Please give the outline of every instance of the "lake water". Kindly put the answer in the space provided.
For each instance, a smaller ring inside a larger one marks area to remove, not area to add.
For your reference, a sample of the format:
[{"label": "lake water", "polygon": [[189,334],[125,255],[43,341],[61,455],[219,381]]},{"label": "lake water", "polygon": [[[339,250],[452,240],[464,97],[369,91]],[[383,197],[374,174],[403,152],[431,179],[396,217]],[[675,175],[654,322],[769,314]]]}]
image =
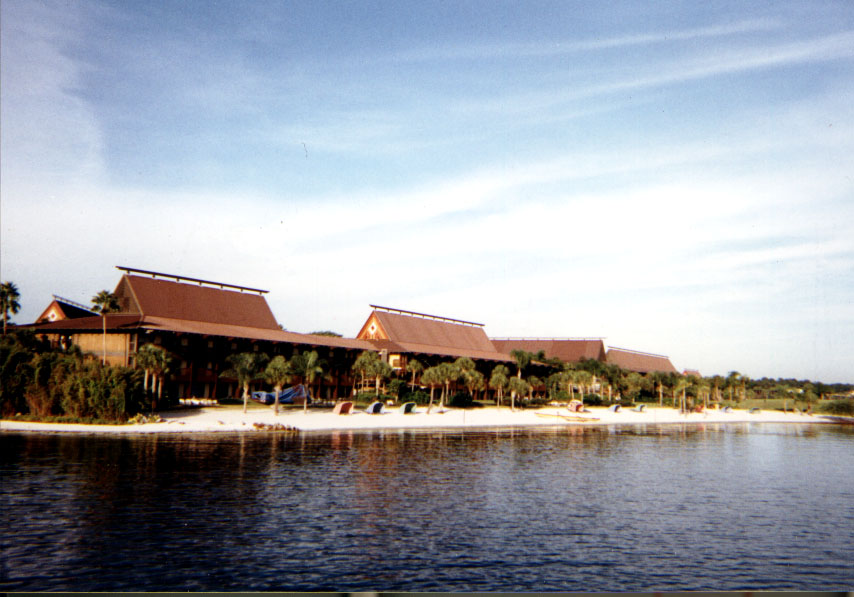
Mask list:
[{"label": "lake water", "polygon": [[286,435],[255,433],[194,436],[116,437],[0,433],[0,590],[147,591],[251,590],[526,591],[850,590],[854,584],[854,427],[745,424],[725,425],[427,432],[399,431]]}]

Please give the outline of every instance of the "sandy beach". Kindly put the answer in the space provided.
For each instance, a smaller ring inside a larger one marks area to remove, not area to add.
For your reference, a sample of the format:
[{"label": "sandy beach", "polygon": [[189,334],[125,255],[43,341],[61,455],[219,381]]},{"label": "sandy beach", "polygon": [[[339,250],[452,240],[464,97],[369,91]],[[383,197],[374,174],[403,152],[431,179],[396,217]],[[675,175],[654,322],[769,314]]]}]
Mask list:
[{"label": "sandy beach", "polygon": [[604,408],[589,407],[584,414],[570,413],[567,408],[556,406],[512,411],[507,407],[487,407],[476,409],[447,409],[440,413],[436,408],[428,415],[425,407],[419,407],[413,414],[400,414],[397,407],[387,407],[387,413],[373,415],[358,411],[347,415],[336,415],[330,410],[283,410],[276,416],[271,408],[252,404],[245,414],[241,406],[231,405],[194,406],[161,413],[162,422],[120,425],[95,425],[31,422],[7,420],[0,421],[0,431],[66,432],[87,433],[116,433],[120,434],[265,431],[278,428],[305,431],[411,429],[540,427],[545,426],[580,426],[635,424],[670,424],[683,423],[696,424],[762,422],[771,423],[828,423],[832,421],[819,416],[792,412],[766,411],[750,413],[745,410],[722,411],[712,410],[702,413],[681,414],[673,408],[646,407],[642,413],[627,409],[614,413]]}]

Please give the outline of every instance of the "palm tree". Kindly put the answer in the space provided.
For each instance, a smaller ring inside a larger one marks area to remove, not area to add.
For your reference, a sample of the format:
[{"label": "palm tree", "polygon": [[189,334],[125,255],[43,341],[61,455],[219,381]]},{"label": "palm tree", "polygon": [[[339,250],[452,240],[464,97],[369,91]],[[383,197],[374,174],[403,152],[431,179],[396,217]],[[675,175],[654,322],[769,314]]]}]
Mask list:
[{"label": "palm tree", "polygon": [[375,378],[376,396],[379,396],[379,389],[381,380],[390,376],[393,370],[390,365],[382,359],[378,353],[366,350],[362,352],[353,364],[352,369],[361,375],[363,389],[366,378]]},{"label": "palm tree", "polygon": [[741,376],[741,374],[737,371],[733,371],[728,374],[726,380],[726,384],[729,391],[729,397],[731,403],[733,399],[733,387],[736,387]]},{"label": "palm tree", "polygon": [[159,357],[158,353],[164,350],[149,342],[138,349],[136,356],[136,365],[144,370],[144,391],[148,394],[148,387],[149,377],[156,367]]},{"label": "palm tree", "polygon": [[483,376],[476,370],[476,366],[473,360],[467,357],[459,357],[454,361],[454,365],[458,370],[464,382],[473,399],[475,388],[478,384],[478,375],[482,380]]},{"label": "palm tree", "polygon": [[279,408],[279,397],[285,384],[290,382],[293,374],[290,364],[282,355],[278,355],[266,366],[265,375],[266,380],[274,386],[275,399],[274,404],[274,412],[278,416]]},{"label": "palm tree", "polygon": [[427,411],[429,415],[434,401],[434,391],[436,386],[442,384],[438,367],[434,366],[424,370],[421,376],[421,382],[426,385],[430,386],[430,400]]},{"label": "palm tree", "polygon": [[[302,378],[309,388],[309,394],[311,394],[311,389],[315,381],[319,381],[325,371],[326,364],[325,360],[319,358],[318,352],[313,350],[301,354],[297,353],[290,360],[290,366],[293,374]],[[304,412],[307,412],[308,396],[304,401]]]},{"label": "palm tree", "polygon": [[491,374],[489,382],[490,387],[496,390],[497,393],[496,398],[498,407],[501,407],[501,401],[503,397],[504,391],[508,386],[509,378],[509,369],[506,365],[499,364],[494,367]]},{"label": "palm tree", "polygon": [[517,377],[521,379],[523,370],[530,364],[534,356],[532,353],[518,349],[513,349],[510,354],[516,362],[517,368]]},{"label": "palm tree", "polygon": [[20,294],[16,286],[13,282],[6,281],[0,285],[0,308],[2,308],[3,324],[3,335],[6,335],[7,328],[7,324],[9,313],[14,314],[18,313],[20,306],[19,302]]},{"label": "palm tree", "polygon": [[102,316],[103,336],[103,355],[102,362],[106,365],[106,315],[119,310],[119,305],[118,298],[112,293],[106,290],[102,290],[90,300],[94,304],[93,311],[98,313]]},{"label": "palm tree", "polygon": [[252,381],[258,378],[262,370],[268,359],[267,355],[263,353],[251,352],[245,352],[236,354],[229,355],[226,360],[230,367],[221,373],[221,377],[227,377],[236,378],[239,384],[243,389],[243,412],[246,414],[249,395],[249,386]]},{"label": "palm tree", "polygon": [[689,380],[683,377],[679,377],[672,386],[674,406],[675,408],[677,404],[677,396],[681,391],[681,398],[679,404],[680,412],[686,412],[686,400],[685,391],[690,384]]},{"label": "palm tree", "polygon": [[166,375],[169,371],[169,366],[171,362],[171,358],[165,349],[157,347],[157,351],[155,351],[155,357],[153,365],[153,374],[157,383],[157,399],[152,406],[153,411],[162,398],[163,384]]},{"label": "palm tree", "polygon": [[424,365],[416,359],[408,359],[406,365],[406,371],[412,375],[411,382],[411,391],[414,392],[415,386],[416,375],[420,373],[424,370]]},{"label": "palm tree", "polygon": [[588,371],[584,370],[577,370],[574,374],[574,381],[578,386],[580,394],[580,400],[583,405],[584,399],[584,387],[591,383],[594,377],[593,374]]},{"label": "palm tree", "polygon": [[517,376],[509,379],[508,382],[509,388],[511,392],[511,410],[515,410],[515,398],[517,394],[523,396],[527,394],[530,386],[526,381]]},{"label": "palm tree", "polygon": [[442,409],[449,394],[450,388],[450,384],[457,381],[462,374],[461,370],[455,363],[443,362],[437,366],[440,378],[443,384],[443,390],[441,395],[439,408]]}]

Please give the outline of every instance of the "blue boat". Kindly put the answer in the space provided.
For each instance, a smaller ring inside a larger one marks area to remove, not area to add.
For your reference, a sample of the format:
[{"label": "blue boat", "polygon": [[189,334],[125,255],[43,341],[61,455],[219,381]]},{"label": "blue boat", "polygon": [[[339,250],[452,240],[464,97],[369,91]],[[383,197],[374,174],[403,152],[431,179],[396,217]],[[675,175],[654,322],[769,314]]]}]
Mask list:
[{"label": "blue boat", "polygon": [[[310,391],[304,385],[300,384],[284,389],[279,395],[279,404],[294,404],[296,402],[301,404],[305,399],[310,405],[311,401]],[[251,399],[265,405],[273,405],[275,402],[275,392],[270,392],[256,391],[251,394]]]}]

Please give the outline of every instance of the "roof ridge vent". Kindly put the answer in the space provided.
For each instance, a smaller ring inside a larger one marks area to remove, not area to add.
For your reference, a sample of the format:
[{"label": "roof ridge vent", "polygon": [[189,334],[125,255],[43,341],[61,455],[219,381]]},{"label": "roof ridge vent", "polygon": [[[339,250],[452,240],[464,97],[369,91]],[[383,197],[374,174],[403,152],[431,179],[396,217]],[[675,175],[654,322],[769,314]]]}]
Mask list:
[{"label": "roof ridge vent", "polygon": [[466,321],[447,317],[432,315],[395,308],[386,307],[375,305],[368,305],[373,309],[391,313],[406,315],[424,319],[448,322],[476,327],[484,327],[485,324]]},{"label": "roof ridge vent", "polygon": [[158,277],[172,279],[178,282],[190,282],[195,283],[201,286],[205,285],[222,289],[230,288],[238,290],[242,292],[246,291],[260,294],[265,294],[270,291],[226,283],[218,282],[183,276],[133,268],[122,266],[116,266],[116,268],[125,272],[126,274],[133,273],[148,275],[155,279]]},{"label": "roof ridge vent", "polygon": [[623,352],[640,355],[647,356],[665,358],[669,359],[669,356],[665,355],[658,354],[639,351],[635,350],[616,347],[609,347],[609,351],[613,350],[617,350]]}]

